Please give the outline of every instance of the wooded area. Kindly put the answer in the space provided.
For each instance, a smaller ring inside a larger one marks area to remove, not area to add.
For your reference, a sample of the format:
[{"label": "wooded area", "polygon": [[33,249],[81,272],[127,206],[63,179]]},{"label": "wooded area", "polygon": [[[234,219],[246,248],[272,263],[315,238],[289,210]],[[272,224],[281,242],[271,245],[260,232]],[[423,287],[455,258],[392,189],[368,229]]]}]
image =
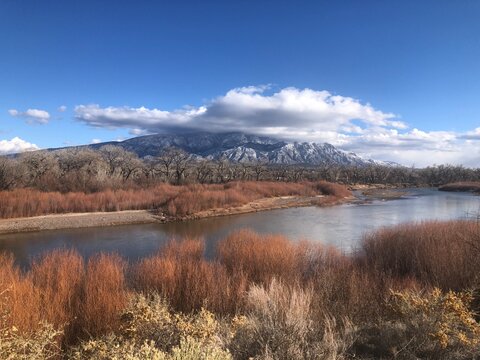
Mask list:
[{"label": "wooded area", "polygon": [[97,150],[86,148],[69,148],[60,150],[27,152],[15,157],[0,157],[0,190],[8,190],[16,188],[34,188],[42,191],[81,192],[91,193],[108,189],[123,189],[152,186],[159,183],[168,183],[176,185],[198,183],[206,184],[215,183],[226,183],[232,181],[274,181],[293,182],[322,180],[350,185],[359,184],[377,184],[407,186],[437,186],[453,182],[480,180],[480,169],[473,169],[462,166],[446,165],[431,166],[423,169],[411,167],[378,165],[374,164],[367,166],[346,166],[335,164],[309,165],[270,165],[261,162],[251,163],[234,163],[226,159],[215,161],[199,159],[176,148],[168,148],[157,156],[140,159],[136,154],[114,145],[106,145]]}]

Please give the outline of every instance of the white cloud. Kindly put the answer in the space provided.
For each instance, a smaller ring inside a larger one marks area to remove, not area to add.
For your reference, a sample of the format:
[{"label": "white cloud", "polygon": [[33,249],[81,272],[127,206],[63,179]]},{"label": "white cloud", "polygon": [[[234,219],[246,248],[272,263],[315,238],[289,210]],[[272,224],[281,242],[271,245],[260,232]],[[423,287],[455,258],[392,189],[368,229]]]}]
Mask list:
[{"label": "white cloud", "polygon": [[48,123],[50,118],[50,114],[46,111],[45,110],[33,109],[29,109],[23,112],[21,112],[15,109],[14,109],[7,110],[11,116],[25,119],[29,124],[46,124]]},{"label": "white cloud", "polygon": [[462,136],[464,139],[475,140],[480,140],[480,126],[472,131],[470,131],[466,133]]},{"label": "white cloud", "polygon": [[291,130],[307,134],[320,131],[337,131],[342,127],[351,126],[354,119],[368,125],[404,128],[405,124],[395,118],[394,114],[382,112],[355,99],[331,94],[326,91],[316,91],[309,89],[286,88],[269,95],[265,93],[266,87],[248,87],[234,89],[200,107],[187,107],[170,111],[158,109],[123,107],[109,107],[103,108],[98,105],[80,105],[75,108],[76,118],[92,126],[114,128],[120,127],[153,132],[181,129],[219,131],[252,131],[263,134],[271,134],[272,130],[279,136],[288,137]]},{"label": "white cloud", "polygon": [[91,144],[97,144],[102,142],[102,140],[100,139],[95,138],[91,140]]},{"label": "white cloud", "polygon": [[148,130],[147,130],[136,128],[129,130],[129,134],[136,136],[139,136],[151,134]]},{"label": "white cloud", "polygon": [[37,150],[40,148],[36,145],[28,142],[18,137],[15,137],[10,140],[0,140],[0,155],[2,155],[14,153],[18,153],[28,151]]},{"label": "white cloud", "polygon": [[392,160],[408,165],[413,163],[420,166],[436,163],[462,163],[480,166],[480,128],[463,134],[445,131],[426,131],[416,128],[411,129],[393,113],[379,110],[354,98],[334,95],[327,91],[318,91],[310,89],[285,88],[270,94],[267,86],[232,89],[225,94],[197,107],[190,106],[174,110],[149,109],[144,107],[107,107],[103,108],[98,105],[80,105],[75,108],[75,118],[91,126],[114,129],[127,127],[132,135],[139,135],[149,133],[194,130],[216,132],[239,131],[293,140],[323,142],[328,142],[341,148],[383,160]]},{"label": "white cloud", "polygon": [[65,112],[67,109],[68,108],[64,105],[60,105],[62,106],[59,106],[57,110],[60,112]]}]

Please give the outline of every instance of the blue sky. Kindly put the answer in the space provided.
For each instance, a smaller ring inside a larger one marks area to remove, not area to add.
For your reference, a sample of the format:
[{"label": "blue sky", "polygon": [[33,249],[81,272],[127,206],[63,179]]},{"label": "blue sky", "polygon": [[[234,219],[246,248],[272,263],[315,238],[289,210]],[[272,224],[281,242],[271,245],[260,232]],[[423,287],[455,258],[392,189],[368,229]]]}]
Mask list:
[{"label": "blue sky", "polygon": [[327,141],[347,150],[382,159],[420,166],[435,163],[460,163],[480,167],[480,1],[355,1],[70,1],[2,0],[0,4],[0,153],[37,147],[44,148],[128,138],[140,134],[182,130],[248,131],[302,141]]}]

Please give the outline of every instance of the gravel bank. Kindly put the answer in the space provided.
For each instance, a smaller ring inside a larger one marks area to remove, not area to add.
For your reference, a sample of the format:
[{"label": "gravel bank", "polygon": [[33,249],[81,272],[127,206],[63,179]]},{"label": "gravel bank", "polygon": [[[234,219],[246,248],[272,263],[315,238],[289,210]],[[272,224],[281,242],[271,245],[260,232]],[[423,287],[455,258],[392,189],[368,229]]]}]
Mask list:
[{"label": "gravel bank", "polygon": [[145,210],[137,210],[133,211],[109,212],[81,213],[59,214],[26,218],[5,219],[0,221],[0,234],[22,232],[73,228],[80,228],[106,226],[110,226],[128,224],[141,224],[159,221],[157,217]]},{"label": "gravel bank", "polygon": [[154,214],[146,210],[142,210],[111,212],[79,213],[59,214],[25,218],[6,219],[0,220],[0,234],[23,232],[75,228],[98,227],[131,224],[161,223],[233,215],[284,208],[311,206],[329,206],[352,201],[353,197],[345,198],[341,199],[328,196],[319,195],[310,197],[286,196],[260,199],[241,206],[221,209],[212,209],[182,217],[167,217],[162,214]]}]

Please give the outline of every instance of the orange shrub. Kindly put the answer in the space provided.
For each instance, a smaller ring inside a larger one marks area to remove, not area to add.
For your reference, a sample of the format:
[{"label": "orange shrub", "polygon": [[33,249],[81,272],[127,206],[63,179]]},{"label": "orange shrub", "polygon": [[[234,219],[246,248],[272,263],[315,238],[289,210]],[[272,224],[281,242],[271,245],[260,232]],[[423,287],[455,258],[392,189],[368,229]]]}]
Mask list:
[{"label": "orange shrub", "polygon": [[437,222],[433,221],[414,224],[406,224],[379,230],[368,235],[364,239],[362,245],[363,261],[371,268],[396,277],[411,277],[446,290],[461,290],[477,284],[480,261],[480,224],[474,221],[455,221]]},{"label": "orange shrub", "polygon": [[218,259],[220,263],[224,265],[230,274],[244,273],[248,280],[257,283],[268,284],[274,277],[294,280],[298,273],[297,265],[296,246],[286,238],[280,235],[261,235],[249,230],[241,230],[231,234],[226,238],[218,243],[217,247]]},{"label": "orange shrub", "polygon": [[246,288],[246,281],[240,277],[229,277],[224,267],[215,262],[209,262],[203,258],[204,248],[203,240],[187,240],[179,242],[171,242],[161,251],[155,255],[144,259],[134,266],[132,278],[136,288],[145,292],[156,291],[166,298],[174,309],[187,312],[200,309],[202,306],[210,310],[222,313],[232,313],[240,305],[243,292]]},{"label": "orange shrub", "polygon": [[119,314],[126,304],[127,294],[125,280],[125,273],[126,263],[119,256],[111,255],[99,254],[90,259],[87,266],[84,283],[82,304],[82,309],[79,315],[81,318],[81,331],[92,336],[101,335],[117,329],[119,325]]},{"label": "orange shrub", "polygon": [[26,217],[60,213],[154,209],[162,210],[171,216],[181,216],[190,215],[203,210],[238,206],[265,197],[296,195],[301,196],[311,196],[322,194],[337,198],[348,196],[350,193],[344,186],[325,182],[310,183],[252,182],[234,182],[221,185],[212,184],[206,185],[199,184],[175,186],[167,184],[160,184],[146,189],[114,190],[106,190],[94,193],[69,192],[71,193],[45,192],[29,189],[18,189],[0,192],[0,218]]}]

